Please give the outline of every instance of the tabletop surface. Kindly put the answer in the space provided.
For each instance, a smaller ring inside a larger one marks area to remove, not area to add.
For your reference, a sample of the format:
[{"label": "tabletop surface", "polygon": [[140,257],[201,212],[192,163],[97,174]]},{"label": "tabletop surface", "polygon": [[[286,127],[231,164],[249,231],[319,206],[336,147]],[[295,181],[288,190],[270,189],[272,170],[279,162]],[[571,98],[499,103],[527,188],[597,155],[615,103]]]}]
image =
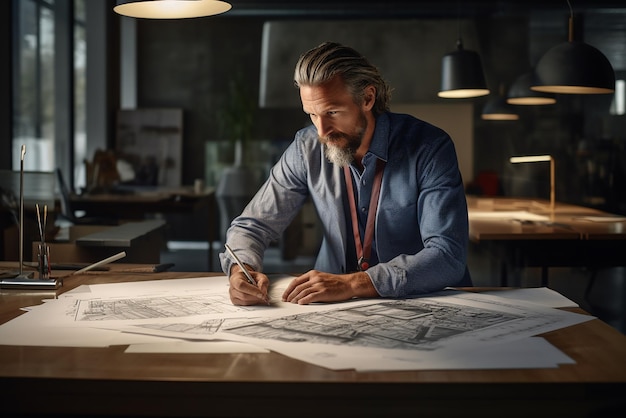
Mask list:
[{"label": "tabletop surface", "polygon": [[206,188],[200,193],[195,192],[193,187],[180,187],[178,188],[160,188],[138,189],[134,191],[130,189],[117,192],[92,193],[79,195],[74,194],[71,197],[72,202],[77,204],[95,202],[102,202],[107,203],[114,202],[118,202],[122,203],[127,202],[157,202],[168,201],[197,200],[213,196],[214,192],[214,188]]},{"label": "tabletop surface", "polygon": [[595,209],[557,202],[554,211],[550,210],[548,201],[538,199],[496,198],[483,198],[468,196],[468,213],[470,232],[470,239],[477,242],[483,240],[521,240],[525,239],[582,240],[626,240],[626,217],[620,216]]},{"label": "tabletop surface", "polygon": [[[623,396],[626,385],[626,337],[600,320],[596,319],[543,334],[544,338],[577,362],[544,369],[457,370],[435,370],[380,372],[335,371],[290,358],[275,352],[224,354],[125,353],[126,346],[111,346],[106,348],[49,347],[0,345],[0,381],[6,401],[0,402],[0,415],[37,417],[82,416],[237,417],[388,417],[416,417],[420,412],[428,416],[465,417],[469,416],[494,417],[550,416],[555,417],[622,416],[626,406]],[[129,281],[205,277],[210,281],[211,274],[198,272],[130,274],[119,271],[142,266],[119,264],[107,272],[90,272],[65,278],[61,293],[83,284],[116,283]],[[0,294],[0,324],[21,315],[20,308],[41,303],[41,299],[55,295],[1,289]],[[0,268],[15,268],[12,263],[0,262]]]},{"label": "tabletop surface", "polygon": [[[47,347],[27,347],[0,345],[0,376],[29,377],[54,377],[104,379],[138,379],[248,381],[409,382],[626,382],[626,337],[602,321],[595,320],[547,333],[542,336],[577,362],[572,365],[563,365],[556,369],[504,370],[463,370],[376,372],[333,371],[298,361],[276,353],[252,354],[193,354],[187,355],[165,354],[124,354],[125,345],[105,348]],[[82,284],[116,283],[128,281],[204,277],[209,277],[217,273],[169,272],[139,274],[115,271],[115,269],[131,269],[135,265],[115,264],[111,271],[91,271],[83,274],[66,277],[58,293],[62,293]],[[4,323],[21,314],[20,308],[38,304],[51,294],[7,289],[1,289],[0,294],[0,322]],[[1,262],[0,267],[10,268],[15,263]],[[62,276],[70,273],[60,271],[52,274]],[[48,362],[52,355],[55,359],[54,363]]]}]

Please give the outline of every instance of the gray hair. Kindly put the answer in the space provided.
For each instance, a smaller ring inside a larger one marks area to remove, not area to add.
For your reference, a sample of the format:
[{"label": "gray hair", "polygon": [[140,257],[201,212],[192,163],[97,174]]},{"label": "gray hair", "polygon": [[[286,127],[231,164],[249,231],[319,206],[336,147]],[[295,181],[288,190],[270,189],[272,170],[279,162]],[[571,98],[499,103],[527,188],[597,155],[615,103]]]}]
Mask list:
[{"label": "gray hair", "polygon": [[317,86],[329,81],[337,75],[343,79],[355,102],[360,105],[364,100],[364,89],[372,84],[376,90],[376,99],[372,111],[376,115],[389,111],[389,104],[391,97],[391,89],[384,80],[379,70],[357,51],[349,47],[333,42],[325,42],[301,55],[296,65],[294,73],[294,82],[297,88],[304,85]]}]

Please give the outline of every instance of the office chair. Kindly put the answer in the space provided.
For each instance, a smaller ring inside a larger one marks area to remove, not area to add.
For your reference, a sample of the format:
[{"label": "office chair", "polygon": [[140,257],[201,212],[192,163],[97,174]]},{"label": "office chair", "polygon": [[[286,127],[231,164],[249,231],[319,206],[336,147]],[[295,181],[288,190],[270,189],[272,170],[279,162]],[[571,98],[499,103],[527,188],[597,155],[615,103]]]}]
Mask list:
[{"label": "office chair", "polygon": [[57,168],[56,171],[57,179],[61,196],[61,211],[60,216],[74,225],[118,225],[119,223],[118,219],[105,217],[90,217],[84,216],[80,217],[76,216],[75,212],[72,208],[69,188],[65,182],[61,169]]}]

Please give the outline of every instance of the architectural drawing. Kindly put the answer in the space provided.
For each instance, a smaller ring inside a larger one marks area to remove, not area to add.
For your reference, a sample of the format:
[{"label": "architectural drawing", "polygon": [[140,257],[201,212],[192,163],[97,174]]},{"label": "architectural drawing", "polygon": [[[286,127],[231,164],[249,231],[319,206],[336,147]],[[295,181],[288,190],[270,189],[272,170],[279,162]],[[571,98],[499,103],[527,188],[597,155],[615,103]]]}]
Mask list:
[{"label": "architectural drawing", "polygon": [[357,346],[393,349],[435,349],[437,343],[450,337],[521,319],[526,315],[510,313],[482,308],[445,303],[424,299],[409,299],[407,300],[390,300],[375,304],[331,311],[291,315],[251,324],[235,325],[226,325],[221,331],[228,333],[253,338],[278,340],[286,342],[299,342]]},{"label": "architectural drawing", "polygon": [[159,330],[162,334],[169,333],[183,333],[189,337],[201,335],[207,336],[215,334],[220,328],[225,321],[221,319],[217,319],[213,320],[207,320],[199,324],[191,323],[179,323],[181,322],[173,323],[160,324],[155,323],[151,324],[142,324],[137,328],[146,329]]},{"label": "architectural drawing", "polygon": [[79,300],[76,306],[75,321],[98,321],[173,318],[202,315],[221,314],[240,312],[243,308],[235,306],[226,298],[222,295],[210,294],[196,294],[190,295],[163,295],[152,297],[142,297],[111,299],[95,299]]},{"label": "architectural drawing", "polygon": [[205,340],[245,343],[330,369],[379,370],[474,369],[518,367],[552,367],[574,361],[547,344],[534,344],[530,337],[589,320],[594,317],[546,307],[515,299],[457,291],[445,291],[414,299],[362,299],[339,303],[300,305],[281,301],[280,296],[293,277],[286,276],[272,279],[271,306],[233,306],[228,297],[228,277],[221,277],[129,282],[88,286],[40,305],[0,327],[0,340],[25,345],[99,347],[114,345],[155,343]]}]

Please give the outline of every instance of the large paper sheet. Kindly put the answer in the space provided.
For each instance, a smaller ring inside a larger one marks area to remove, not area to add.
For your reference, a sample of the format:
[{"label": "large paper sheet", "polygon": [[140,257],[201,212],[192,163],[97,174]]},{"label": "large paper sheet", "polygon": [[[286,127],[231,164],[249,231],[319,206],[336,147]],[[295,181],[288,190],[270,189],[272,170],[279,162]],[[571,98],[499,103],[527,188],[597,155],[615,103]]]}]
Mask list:
[{"label": "large paper sheet", "polygon": [[517,299],[509,293],[506,298],[496,295],[448,290],[418,298],[353,300],[344,303],[300,305],[282,302],[281,296],[292,276],[272,276],[270,292],[270,306],[239,307],[230,303],[226,276],[82,286],[31,309],[27,313],[0,327],[0,343],[15,345],[105,346],[119,344],[132,345],[128,351],[217,352],[224,350],[271,350],[330,369],[353,369],[361,371],[435,369],[543,368],[573,361],[537,335],[590,320],[591,316],[572,313]]}]

